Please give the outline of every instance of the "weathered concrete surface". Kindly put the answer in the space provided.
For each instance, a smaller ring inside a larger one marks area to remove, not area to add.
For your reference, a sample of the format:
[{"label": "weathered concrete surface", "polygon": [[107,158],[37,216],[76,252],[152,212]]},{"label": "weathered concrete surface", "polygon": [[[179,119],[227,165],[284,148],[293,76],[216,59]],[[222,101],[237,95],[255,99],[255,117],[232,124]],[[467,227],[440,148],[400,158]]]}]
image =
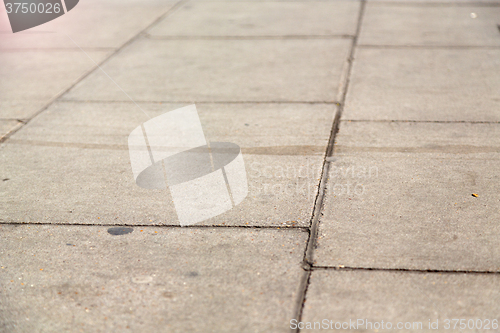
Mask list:
[{"label": "weathered concrete surface", "polygon": [[80,1],[74,9],[57,19],[25,31],[12,34],[7,15],[3,6],[0,13],[0,30],[2,34],[0,41],[0,50],[7,49],[25,49],[78,48],[71,40],[72,38],[78,45],[86,50],[90,48],[118,48],[146,28],[170,9],[177,1],[150,0],[146,1],[134,0],[109,0],[105,1],[93,0]]},{"label": "weathered concrete surface", "polygon": [[498,162],[500,155],[499,125],[495,124],[426,123],[381,123],[343,122],[337,137],[334,162],[332,162],[323,216],[320,223],[318,246],[315,256],[316,265],[376,268],[396,268],[430,270],[457,270],[500,271],[500,228],[497,222],[500,217],[498,209],[500,198]]},{"label": "weathered concrete surface", "polygon": [[21,123],[19,121],[15,120],[0,120],[0,139],[6,135],[10,132],[21,126]]},{"label": "weathered concrete surface", "polygon": [[[104,65],[103,68],[135,101],[195,102],[211,101],[224,102],[228,101],[263,102],[333,102],[337,97],[337,92],[345,61],[348,55],[349,40],[341,39],[322,40],[312,39],[259,40],[153,40],[143,38],[128,46]],[[124,101],[129,99],[101,72],[94,72],[62,98],[66,100]]]},{"label": "weathered concrete surface", "polygon": [[[346,322],[350,325],[358,319],[364,320],[363,325],[349,327],[343,331],[376,331],[376,321],[380,325],[384,322],[384,329],[379,328],[378,332],[387,330],[389,322],[394,331],[416,332],[429,331],[452,331],[455,324],[451,319],[458,318],[474,329],[479,318],[483,326],[489,318],[489,326],[492,331],[492,321],[496,319],[499,308],[500,294],[497,287],[500,277],[496,275],[416,273],[401,272],[347,271],[321,270],[312,272],[307,298],[304,308],[303,322],[320,322],[324,319],[333,320],[333,325]],[[438,325],[436,330],[429,330],[429,321]],[[318,330],[305,330],[300,332],[318,332]],[[372,322],[372,328],[366,326],[366,322]],[[459,332],[460,321],[454,330]],[[397,329],[399,322],[403,329]],[[471,318],[475,323],[467,323]],[[450,325],[448,330],[446,324]]]},{"label": "weathered concrete surface", "polygon": [[[497,273],[500,267],[498,161],[500,146],[498,128],[500,50],[492,30],[499,2],[402,1],[398,4],[368,2],[363,16],[359,1],[185,1],[168,13],[174,2],[132,0],[103,2],[87,0],[62,18],[22,34],[5,34],[5,12],[0,12],[0,124],[29,119],[94,65],[62,32],[66,32],[97,61],[106,60],[102,68],[152,117],[196,102],[207,139],[234,142],[242,148],[250,187],[249,196],[238,206],[195,227],[179,228],[168,191],[143,190],[133,182],[126,139],[132,130],[149,118],[100,70],[89,75],[0,146],[0,303],[1,331],[168,332],[282,332],[290,330],[290,321],[304,305],[303,320],[355,318],[398,321],[425,321],[450,318],[493,319],[498,312]],[[323,210],[310,281],[301,267],[314,205],[322,203],[317,188],[337,101],[344,110],[340,130],[334,152]],[[115,224],[135,228],[131,233],[113,236],[106,231]],[[350,72],[348,60],[358,22],[361,29]],[[335,193],[350,181],[350,191],[365,190],[360,194]],[[343,270],[316,266],[346,266]],[[468,275],[456,270],[477,271]],[[158,25],[145,30],[158,18]],[[347,86],[347,102],[342,100]]]},{"label": "weathered concrete surface", "polygon": [[0,14],[0,95],[0,118],[26,119],[31,117],[60,93],[76,82],[96,65],[78,48],[83,48],[93,60],[99,63],[115,50],[140,32],[169,10],[177,2],[169,1],[138,1],[134,0],[120,1],[103,1],[89,0],[82,1],[71,11],[55,20],[34,28],[13,34],[10,27],[5,7],[1,5]]},{"label": "weathered concrete surface", "polygon": [[[0,177],[11,179],[2,185],[4,194],[0,219],[5,222],[90,223],[121,224],[178,224],[177,216],[168,190],[147,190],[135,185],[130,164],[127,139],[132,130],[149,118],[132,103],[88,103],[58,102],[17,133],[6,143],[0,154],[5,162],[0,165]],[[227,213],[203,222],[208,225],[276,225],[308,225],[314,204],[324,155],[336,106],[329,104],[221,104],[198,104],[197,107],[208,141],[233,142],[241,147],[246,167],[249,193],[245,201]],[[179,104],[142,103],[141,107],[152,117],[156,116],[183,106]]]},{"label": "weathered concrete surface", "polygon": [[270,2],[266,1],[226,2],[191,2],[183,6],[179,10],[156,25],[148,32],[154,36],[262,36],[266,37],[273,36],[318,36],[341,35],[354,35],[355,33],[360,1],[350,1]]},{"label": "weathered concrete surface", "polygon": [[[44,105],[61,93],[95,66],[81,50],[57,50],[53,51],[47,50],[40,51],[32,50],[11,50],[0,52],[0,98],[0,118],[9,118],[22,119],[30,117]],[[87,53],[96,61],[101,61],[110,53],[106,51],[93,51]]]},{"label": "weathered concrete surface", "polygon": [[360,48],[356,50],[354,65],[343,119],[386,120],[447,121],[500,121],[500,112],[495,112],[500,106],[500,81],[497,74],[500,70],[500,49],[458,49],[384,48]]},{"label": "weathered concrete surface", "polygon": [[359,40],[359,45],[397,45],[406,46],[410,45],[419,46],[427,45],[460,46],[500,46],[499,32],[497,26],[500,13],[500,7],[496,6],[472,5],[448,6],[424,6],[420,3],[416,2],[403,6],[397,3],[388,3],[368,2],[365,11],[363,19],[363,26]]},{"label": "weathered concrete surface", "polygon": [[220,228],[214,229],[136,227],[130,234],[111,235],[104,226],[24,226],[2,225],[0,229],[1,234],[0,267],[0,302],[1,330],[7,332],[185,332],[251,332],[260,331],[287,332],[299,281],[299,265],[308,233],[301,231]]}]

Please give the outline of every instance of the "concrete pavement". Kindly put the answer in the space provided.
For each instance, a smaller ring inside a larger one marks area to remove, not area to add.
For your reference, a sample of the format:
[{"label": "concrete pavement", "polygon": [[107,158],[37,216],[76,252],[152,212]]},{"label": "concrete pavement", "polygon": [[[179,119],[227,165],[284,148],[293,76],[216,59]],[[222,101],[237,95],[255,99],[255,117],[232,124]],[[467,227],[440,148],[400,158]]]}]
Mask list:
[{"label": "concrete pavement", "polygon": [[[344,331],[381,331],[411,322],[405,331],[428,331],[437,321],[437,331],[453,331],[453,319],[463,319],[472,332],[490,326],[489,331],[497,331],[500,296],[499,208],[500,98],[500,1],[367,1],[345,0],[317,1],[85,1],[55,21],[12,35],[3,6],[0,15],[0,224],[0,332],[313,332],[326,327],[333,332],[337,322]],[[135,185],[126,141],[132,130],[147,120],[189,104],[195,104],[207,139],[239,144],[244,159],[249,191],[247,198],[233,209],[189,227],[180,227],[169,190],[148,190]],[[359,320],[364,325],[342,327],[343,323]]]}]

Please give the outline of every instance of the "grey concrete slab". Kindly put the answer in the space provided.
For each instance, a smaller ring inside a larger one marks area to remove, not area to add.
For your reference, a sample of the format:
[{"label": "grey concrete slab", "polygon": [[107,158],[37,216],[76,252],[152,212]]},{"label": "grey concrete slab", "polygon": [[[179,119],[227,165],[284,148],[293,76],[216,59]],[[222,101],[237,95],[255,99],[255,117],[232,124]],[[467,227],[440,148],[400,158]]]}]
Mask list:
[{"label": "grey concrete slab", "polygon": [[363,19],[363,23],[359,39],[359,45],[440,45],[463,46],[500,46],[499,32],[497,26],[500,13],[500,7],[472,6],[422,6],[418,4],[405,6],[383,3],[373,3],[369,2],[366,7]]},{"label": "grey concrete slab", "polygon": [[0,118],[21,119],[29,119],[32,115],[45,106],[50,99],[48,100],[39,99],[35,100],[7,100],[9,99],[0,101]]},{"label": "grey concrete slab", "polygon": [[354,35],[359,11],[359,1],[343,1],[327,2],[321,1],[299,2],[262,2],[248,1],[244,2],[224,1],[214,2],[193,2],[185,4],[173,14],[154,26],[149,32],[152,36],[291,36],[305,36]]},{"label": "grey concrete slab", "polygon": [[342,122],[337,140],[334,161],[331,166],[323,214],[319,227],[318,247],[315,253],[316,264],[322,266],[334,266],[435,270],[500,271],[500,229],[498,225],[500,196],[498,163],[500,156],[499,124],[435,123],[357,123]]},{"label": "grey concrete slab", "polygon": [[[329,325],[345,326],[342,331],[379,331],[390,330],[411,332],[434,331],[428,327],[431,322],[435,331],[459,331],[462,323],[469,324],[465,330],[478,331],[477,327],[485,328],[485,322],[491,331],[495,331],[492,321],[497,320],[500,297],[498,286],[500,277],[496,275],[418,273],[369,271],[314,271],[311,276],[306,302],[304,306],[302,325],[306,326],[309,321],[314,328],[314,323],[327,319]],[[300,332],[317,332],[318,330],[305,329]],[[453,318],[465,320],[456,322]],[[383,320],[384,329],[380,328]],[[360,326],[356,326],[358,318]]]},{"label": "grey concrete slab", "polygon": [[14,130],[22,124],[19,121],[15,120],[6,120],[0,119],[0,138],[2,138],[10,132]]},{"label": "grey concrete slab", "polygon": [[[104,65],[103,69],[135,100],[140,101],[200,102],[209,101],[334,101],[349,48],[350,40],[155,40],[141,39],[128,46]],[[62,98],[68,100],[129,100],[102,72],[95,72],[79,84]]]},{"label": "grey concrete slab", "polygon": [[[45,51],[9,51],[0,53],[0,95],[0,118],[29,118],[43,106],[65,90],[95,66],[93,62],[83,53],[79,50]],[[105,51],[87,52],[98,63],[110,54]]]},{"label": "grey concrete slab", "polygon": [[106,227],[90,226],[25,226],[1,225],[0,230],[2,234],[0,260],[1,294],[0,310],[3,331],[30,332],[121,332],[129,330],[135,332],[261,332],[265,331],[288,332],[288,321],[291,316],[299,282],[301,261],[307,233],[299,230],[217,229],[198,229],[137,227],[129,234],[111,235]]},{"label": "grey concrete slab", "polygon": [[[146,190],[136,185],[133,178],[127,144],[127,137],[133,129],[148,119],[133,103],[87,103],[57,102],[9,139],[0,151],[4,162],[0,168],[0,176],[11,179],[3,184],[4,194],[0,219],[5,222],[92,223],[117,224],[121,223],[144,224],[178,224],[177,216],[168,190]],[[308,225],[311,216],[330,129],[337,106],[329,104],[241,104],[214,104],[197,104],[205,134],[209,141],[233,142],[241,147],[249,184],[249,194],[242,203],[226,213],[203,222],[208,225]],[[142,107],[153,117],[183,106],[179,104],[143,103]]]},{"label": "grey concrete slab", "polygon": [[391,48],[385,49],[357,48],[343,119],[388,120],[472,121],[500,121],[500,81],[496,73],[500,72],[500,50],[487,49],[421,49],[413,48],[401,49]]},{"label": "grey concrete slab", "polygon": [[0,49],[15,49],[76,48],[74,43],[66,35],[70,36],[81,48],[117,48],[146,28],[174,5],[178,1],[144,0],[127,0],[123,1],[115,0],[102,1],[96,0],[80,1],[76,7],[66,14],[54,20],[28,30],[14,34],[11,31],[5,11],[0,14],[0,30],[2,34],[0,41]]},{"label": "grey concrete slab", "polygon": [[498,0],[438,0],[440,1],[432,0],[367,0],[367,2],[374,3],[382,2],[389,3],[399,3],[402,5],[415,4],[419,4],[425,6],[440,6],[457,5],[461,6],[465,5],[466,6],[471,3],[481,5],[485,5],[489,6],[498,4],[500,1]]}]

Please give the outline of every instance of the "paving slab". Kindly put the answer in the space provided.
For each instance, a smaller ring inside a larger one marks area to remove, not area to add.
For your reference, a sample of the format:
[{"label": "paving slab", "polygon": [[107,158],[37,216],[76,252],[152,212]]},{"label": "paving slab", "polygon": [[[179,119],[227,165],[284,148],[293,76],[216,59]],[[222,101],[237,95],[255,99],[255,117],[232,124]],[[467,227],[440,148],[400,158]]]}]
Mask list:
[{"label": "paving slab", "polygon": [[6,119],[17,119],[24,120],[28,119],[35,113],[39,110],[46,106],[49,100],[38,99],[40,100],[4,100],[0,101],[0,117]]},{"label": "paving slab", "polygon": [[318,36],[341,35],[355,35],[356,27],[360,1],[341,1],[329,2],[319,1],[297,2],[262,2],[248,1],[244,2],[224,1],[215,2],[192,2],[185,4],[172,15],[164,19],[152,28],[148,33],[154,36]]},{"label": "paving slab", "polygon": [[497,26],[499,24],[500,6],[480,6],[471,4],[470,6],[423,6],[419,3],[415,3],[404,6],[397,4],[386,3],[368,2],[366,6],[363,18],[363,23],[359,39],[359,45],[436,45],[459,46],[500,46],[500,33]]},{"label": "paving slab", "polygon": [[[29,118],[48,102],[70,86],[95,66],[93,62],[89,60],[87,56],[79,50],[40,51],[25,50],[21,51],[8,51],[0,53],[0,75],[1,79],[0,84],[0,118],[9,118],[20,119]],[[87,52],[96,61],[102,61],[110,53],[105,51]]]},{"label": "paving slab", "polygon": [[[344,325],[343,331],[377,331],[394,330],[409,332],[434,331],[428,327],[431,322],[435,331],[459,331],[461,322],[451,321],[455,318],[465,320],[461,321],[467,325],[465,330],[478,331],[477,327],[485,328],[485,322],[491,331],[495,331],[493,321],[498,319],[500,295],[497,287],[500,279],[500,275],[455,274],[417,273],[368,271],[314,271],[311,276],[302,320],[305,326],[309,322],[313,327],[314,323],[327,319],[328,327]],[[318,330],[305,329],[300,332],[317,332]],[[380,328],[383,320],[384,329]],[[358,319],[360,326],[355,325]]]},{"label": "paving slab", "polygon": [[[169,191],[142,189],[134,183],[127,143],[129,133],[148,118],[132,103],[95,103],[57,102],[9,139],[0,150],[4,162],[0,168],[1,177],[11,179],[1,185],[4,194],[0,220],[7,222],[88,223],[115,224],[161,224],[178,225],[178,221]],[[197,104],[198,111],[207,139],[213,142],[233,142],[241,147],[249,185],[249,194],[242,203],[226,213],[203,222],[208,225],[297,225],[308,226],[316,195],[323,159],[336,106],[331,104],[307,104],[243,103],[225,104]],[[143,103],[142,107],[152,118],[185,105],[177,104]]]},{"label": "paving slab", "polygon": [[0,42],[0,49],[17,49],[76,48],[75,44],[66,35],[70,37],[83,48],[117,48],[143,30],[171,8],[178,1],[142,0],[127,0],[123,1],[115,0],[104,1],[94,0],[80,1],[74,9],[57,19],[25,31],[13,34],[9,24],[4,7],[0,13],[0,31],[2,35]]},{"label": "paving slab", "polygon": [[[499,4],[500,0],[438,0],[440,1],[432,0],[367,0],[367,2],[374,3],[380,2],[391,3],[400,3],[401,5],[414,4],[419,4],[423,6],[438,6],[459,5],[463,5],[467,6],[471,3],[481,5],[485,5],[489,6]],[[209,0],[207,1],[213,1]]]},{"label": "paving slab", "polygon": [[0,138],[4,137],[6,135],[13,130],[20,126],[22,124],[18,121],[16,120],[4,120],[0,119]]},{"label": "paving slab", "polygon": [[300,263],[308,233],[298,230],[273,230],[218,228],[158,228],[144,227],[114,231],[102,226],[54,226],[0,225],[2,236],[0,258],[0,309],[3,331],[32,332],[208,332],[254,332],[259,331],[288,332],[288,322],[292,314],[300,277]]},{"label": "paving slab", "polygon": [[499,124],[437,123],[382,123],[342,122],[338,136],[329,179],[323,214],[319,227],[318,247],[315,253],[316,264],[320,266],[334,266],[433,270],[500,271],[500,227],[497,222],[500,217],[498,209],[500,198],[498,163],[500,156]]},{"label": "paving slab", "polygon": [[395,48],[376,49],[372,48],[357,48],[343,118],[349,120],[409,120],[442,121],[500,121],[500,113],[495,111],[500,107],[500,81],[496,75],[500,70],[500,50],[488,49],[449,49],[445,48],[433,49],[405,48],[401,49]]},{"label": "paving slab", "polygon": [[[143,38],[126,47],[102,67],[135,101],[201,102],[206,101],[289,101],[330,102],[336,99],[338,87],[350,44],[350,40],[162,40],[150,40]],[[62,98],[68,100],[89,100],[120,101],[128,100],[127,96],[110,81],[108,77],[99,71],[89,76]]]}]

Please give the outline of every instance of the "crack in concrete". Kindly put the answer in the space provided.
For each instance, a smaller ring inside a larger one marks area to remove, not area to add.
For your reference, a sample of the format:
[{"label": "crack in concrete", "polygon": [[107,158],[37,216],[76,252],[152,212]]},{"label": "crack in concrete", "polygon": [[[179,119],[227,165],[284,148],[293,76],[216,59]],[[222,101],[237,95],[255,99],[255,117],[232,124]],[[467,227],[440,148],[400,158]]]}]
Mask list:
[{"label": "crack in concrete", "polygon": [[[356,32],[351,45],[345,71],[346,74],[342,77],[343,81],[339,86],[340,102],[333,122],[328,145],[325,153],[325,157],[318,192],[314,206],[313,212],[310,225],[308,239],[304,254],[302,265],[304,271],[300,281],[297,300],[296,301],[293,318],[300,322],[302,318],[305,301],[310,281],[311,271],[309,268],[313,265],[313,256],[318,233],[319,221],[323,207],[325,193],[329,170],[331,164],[326,160],[333,155],[335,138],[339,129],[340,121],[346,98],[353,66],[354,54],[357,45],[357,41],[360,34],[362,21],[366,4],[366,0],[361,0],[357,22]],[[301,329],[297,328],[291,328],[291,333],[299,333]]]},{"label": "crack in concrete", "polygon": [[312,271],[328,270],[339,271],[366,271],[389,272],[396,272],[415,273],[419,273],[423,274],[427,273],[452,274],[487,274],[500,275],[500,272],[496,271],[492,271],[468,270],[451,270],[429,269],[417,269],[395,268],[387,268],[367,267],[363,267],[341,266],[343,267],[335,266],[311,266],[310,269]]}]

